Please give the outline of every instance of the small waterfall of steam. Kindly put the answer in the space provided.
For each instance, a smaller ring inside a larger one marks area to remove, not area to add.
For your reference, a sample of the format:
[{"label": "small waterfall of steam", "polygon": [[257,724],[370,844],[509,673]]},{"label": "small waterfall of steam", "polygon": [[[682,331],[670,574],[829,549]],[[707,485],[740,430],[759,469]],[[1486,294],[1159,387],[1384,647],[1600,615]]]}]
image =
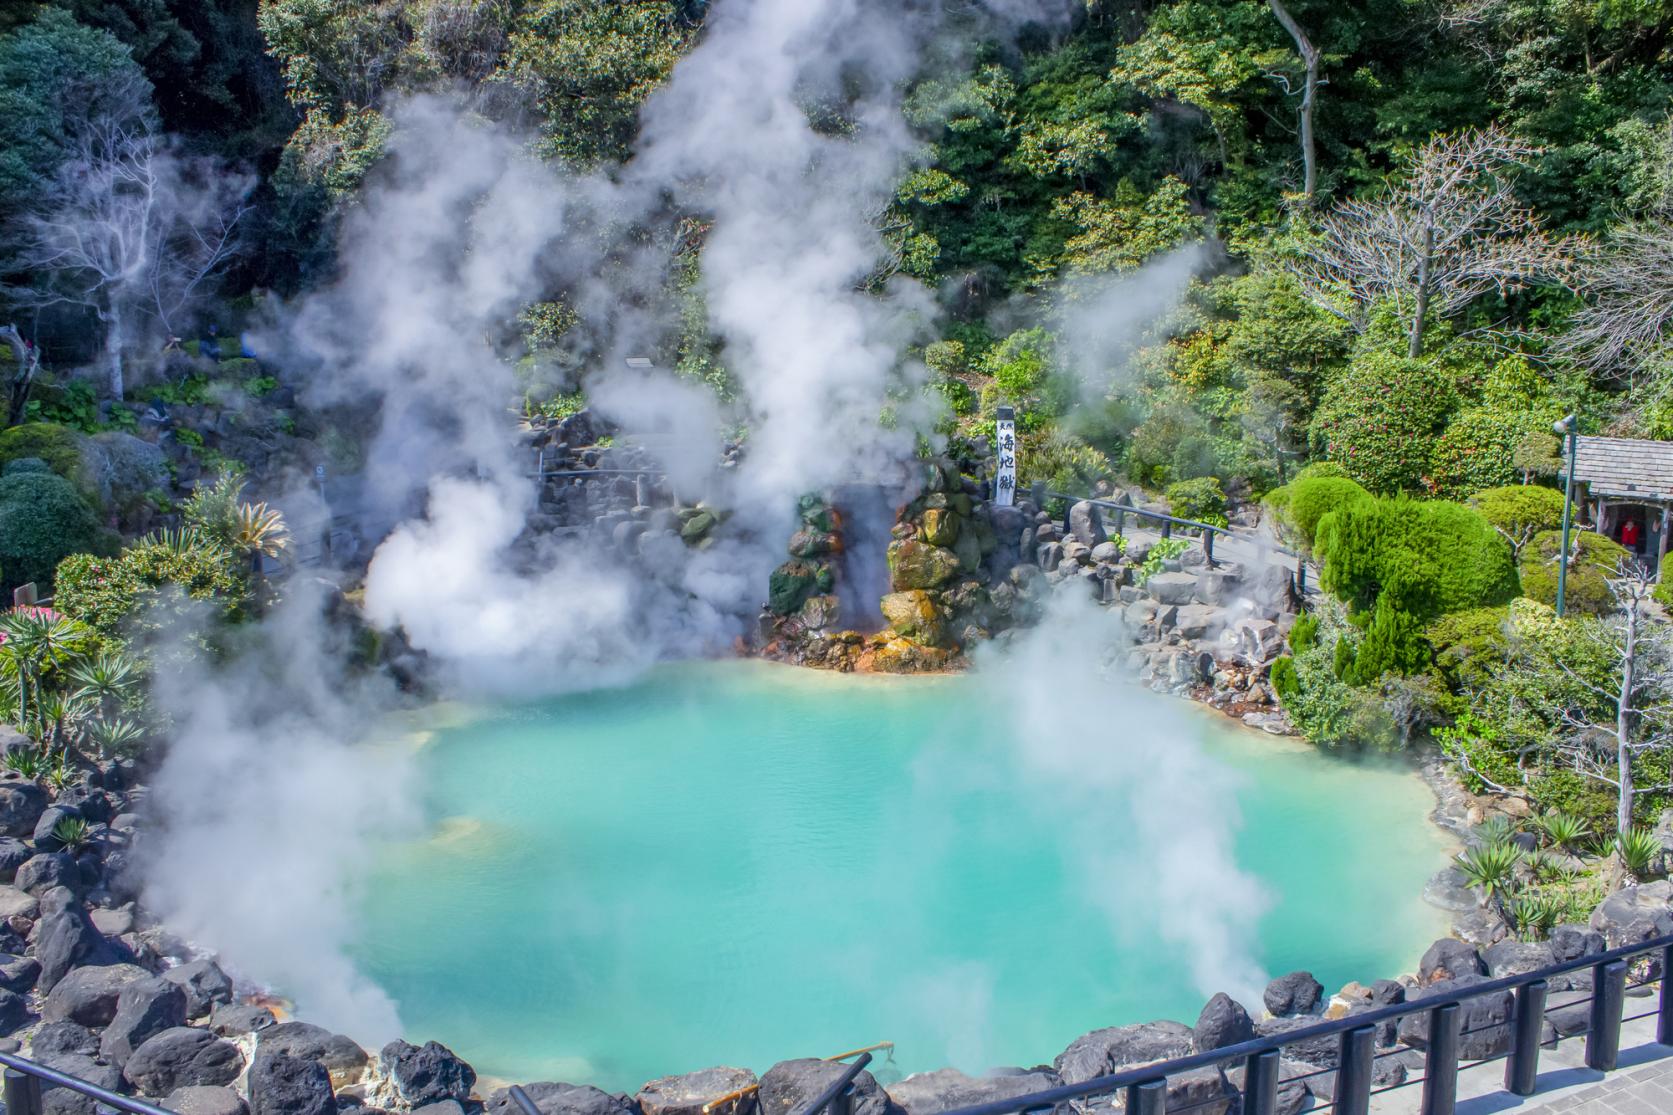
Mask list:
[{"label": "small waterfall of steam", "polygon": [[884,622],[880,606],[881,597],[891,589],[886,555],[898,500],[888,488],[880,484],[856,483],[840,487],[833,493],[832,504],[836,511],[843,545],[837,561],[837,594],[841,603],[840,626],[846,629],[867,633],[880,629]]}]

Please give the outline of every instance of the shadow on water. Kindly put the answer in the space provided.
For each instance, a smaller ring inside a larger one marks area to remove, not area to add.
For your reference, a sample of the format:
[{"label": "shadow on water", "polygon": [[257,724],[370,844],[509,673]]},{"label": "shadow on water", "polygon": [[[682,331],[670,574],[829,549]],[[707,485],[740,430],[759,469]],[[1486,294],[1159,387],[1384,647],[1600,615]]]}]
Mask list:
[{"label": "shadow on water", "polygon": [[879,630],[884,622],[879,600],[890,588],[887,552],[898,499],[897,494],[887,486],[875,484],[851,484],[836,490],[832,501],[840,520],[843,548],[838,556],[836,592],[841,602],[840,623],[843,628],[868,633]]}]

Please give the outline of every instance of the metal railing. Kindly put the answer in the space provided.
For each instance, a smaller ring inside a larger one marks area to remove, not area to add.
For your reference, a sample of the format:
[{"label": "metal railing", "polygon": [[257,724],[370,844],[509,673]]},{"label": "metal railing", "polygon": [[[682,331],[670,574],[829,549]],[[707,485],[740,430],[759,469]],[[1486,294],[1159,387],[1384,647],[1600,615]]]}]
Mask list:
[{"label": "metal railing", "polygon": [[[1243,1068],[1241,1115],[1275,1115],[1280,1087],[1335,1072],[1332,1100],[1311,1110],[1334,1111],[1335,1115],[1367,1115],[1374,1094],[1422,1085],[1422,1115],[1452,1115],[1456,1107],[1459,1069],[1505,1060],[1504,1091],[1521,1097],[1535,1094],[1547,994],[1552,978],[1591,969],[1592,994],[1563,1006],[1565,1010],[1587,1005],[1585,1064],[1605,1074],[1617,1067],[1622,1022],[1654,1016],[1657,1020],[1656,1042],[1673,1046],[1673,993],[1665,976],[1673,962],[1673,935],[1513,976],[1489,980],[1413,1001],[1374,1008],[1294,1030],[1023,1095],[948,1111],[942,1115],[1042,1115],[1070,1102],[1123,1096],[1127,1115],[1156,1115],[1224,1104],[1236,1095],[1229,1082],[1225,1092],[1192,1104],[1168,1108],[1166,1100],[1169,1080],[1203,1068]],[[1380,1053],[1375,1049],[1378,1026],[1416,1015],[1428,1016],[1422,1075],[1376,1087],[1374,1066],[1379,1059],[1406,1054],[1404,1045]],[[1626,992],[1658,981],[1647,977],[1628,985],[1629,960],[1653,955],[1660,962],[1661,988],[1657,1009],[1623,1019]],[[1338,1064],[1287,1078],[1281,1075],[1283,1051],[1302,1043],[1313,1043],[1338,1038]],[[1463,1004],[1510,992],[1514,999],[1507,1018],[1462,1030]],[[1460,1039],[1471,1034],[1503,1030],[1507,1049],[1465,1062],[1460,1057]],[[815,1105],[801,1115],[819,1115]]]},{"label": "metal railing", "polygon": [[[1083,503],[1091,504],[1097,524],[1102,527],[1104,521],[1102,513],[1106,509],[1114,514],[1114,538],[1124,534],[1126,516],[1131,515],[1141,520],[1152,520],[1161,523],[1161,536],[1165,539],[1171,538],[1175,528],[1194,529],[1200,532],[1207,565],[1211,568],[1218,566],[1214,553],[1214,538],[1222,535],[1231,539],[1239,538],[1237,532],[1225,527],[1182,518],[1109,499],[1051,491],[1042,482],[1032,485],[1032,496],[1036,505],[1043,509],[1048,500],[1057,499],[1065,502],[1063,520],[1065,533],[1070,532],[1070,518],[1074,504]],[[1304,555],[1276,545],[1262,543],[1272,552],[1295,560],[1294,580],[1297,596],[1304,596],[1307,591],[1306,560]]]},{"label": "metal railing", "polygon": [[5,1115],[44,1115],[43,1083],[65,1088],[91,1098],[97,1104],[133,1115],[175,1115],[169,1111],[149,1103],[117,1093],[13,1054],[0,1054],[0,1065],[4,1065],[3,1082],[3,1098]]}]

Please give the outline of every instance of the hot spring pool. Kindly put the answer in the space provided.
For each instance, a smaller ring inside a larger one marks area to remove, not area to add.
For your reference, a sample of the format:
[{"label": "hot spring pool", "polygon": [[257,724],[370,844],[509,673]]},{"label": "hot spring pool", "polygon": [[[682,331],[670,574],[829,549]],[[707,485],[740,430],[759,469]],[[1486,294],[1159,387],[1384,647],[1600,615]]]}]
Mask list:
[{"label": "hot spring pool", "polygon": [[[897,1042],[893,1072],[1047,1062],[1077,1035],[1099,1026],[1170,1017],[1192,1022],[1206,996],[1194,982],[1188,949],[1156,929],[1198,916],[1191,906],[1158,910],[1156,896],[1122,888],[1122,864],[1139,857],[1193,864],[1192,834],[1222,819],[1182,815],[1161,842],[1132,838],[1120,794],[1085,793],[1073,770],[1030,770],[992,678],[859,679],[742,661],[671,665],[632,687],[477,713],[434,733],[418,755],[433,830],[428,839],[386,851],[368,883],[355,958],[397,1000],[409,1038],[442,1040],[489,1077],[580,1081],[631,1092],[647,1079],[720,1063],[763,1069],[786,1057],[828,1055],[883,1039]],[[1425,818],[1433,799],[1414,775],[1317,757],[1305,747],[1260,736],[1173,701],[1164,715],[1230,775],[1242,823],[1234,844],[1237,863],[1265,889],[1266,913],[1250,920],[1252,958],[1274,975],[1306,966],[1330,989],[1405,971],[1444,925],[1418,898],[1449,849]],[[1092,747],[1114,748],[1142,722],[1115,717]]]}]

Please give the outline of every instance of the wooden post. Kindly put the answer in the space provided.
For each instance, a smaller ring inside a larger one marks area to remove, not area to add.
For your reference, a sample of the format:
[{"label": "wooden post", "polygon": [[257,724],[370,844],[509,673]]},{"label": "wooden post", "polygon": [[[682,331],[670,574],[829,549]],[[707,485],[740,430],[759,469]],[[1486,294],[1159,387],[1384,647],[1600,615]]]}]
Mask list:
[{"label": "wooden post", "polygon": [[1429,1011],[1428,1044],[1425,1057],[1421,1109],[1422,1115],[1452,1115],[1456,1107],[1456,1090],[1458,1070],[1458,1053],[1461,1025],[1461,1006],[1457,1003],[1446,1003]]}]

